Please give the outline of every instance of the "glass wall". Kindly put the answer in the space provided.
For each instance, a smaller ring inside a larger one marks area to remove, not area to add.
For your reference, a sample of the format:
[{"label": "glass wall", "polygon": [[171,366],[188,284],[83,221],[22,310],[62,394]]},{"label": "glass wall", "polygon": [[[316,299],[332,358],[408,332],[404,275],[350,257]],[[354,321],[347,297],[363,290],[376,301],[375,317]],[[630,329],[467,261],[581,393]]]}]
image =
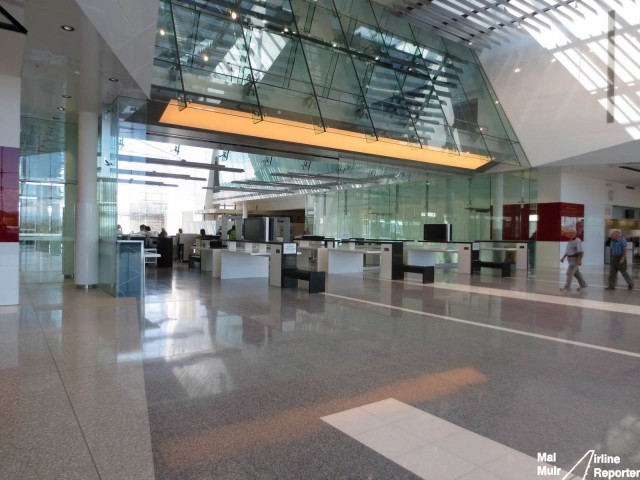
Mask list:
[{"label": "glass wall", "polygon": [[534,170],[519,172],[491,174],[470,177],[445,177],[390,185],[306,195],[306,227],[314,234],[335,237],[358,237],[382,239],[422,239],[424,223],[452,223],[454,241],[496,240],[527,240],[535,229],[535,222],[530,212],[535,211],[537,177]]},{"label": "glass wall", "polygon": [[72,140],[73,135],[68,136],[69,144],[64,143],[68,130],[77,131],[77,125],[53,120],[48,121],[29,118],[22,118],[21,123],[20,190],[19,197],[21,268],[22,277],[25,282],[37,282],[63,278],[63,253],[65,248],[73,253],[72,243],[65,242],[65,226],[66,206],[65,195],[68,189],[75,189],[75,182],[67,177],[75,178],[75,172],[68,172],[66,162],[66,149],[75,149],[75,144]]},{"label": "glass wall", "polygon": [[116,293],[116,243],[118,232],[118,168],[119,148],[125,138],[146,140],[146,101],[119,97],[103,112],[101,124],[100,153],[98,164],[98,191],[99,225],[99,261],[100,285],[115,296]]}]

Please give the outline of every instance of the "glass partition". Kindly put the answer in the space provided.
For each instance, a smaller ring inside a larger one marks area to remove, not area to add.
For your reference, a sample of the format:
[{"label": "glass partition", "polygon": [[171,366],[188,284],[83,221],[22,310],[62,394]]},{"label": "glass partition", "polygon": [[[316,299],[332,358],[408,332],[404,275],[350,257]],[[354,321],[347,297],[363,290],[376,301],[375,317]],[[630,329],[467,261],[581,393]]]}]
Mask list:
[{"label": "glass partition", "polygon": [[[406,182],[390,185],[365,187],[346,191],[309,194],[306,199],[306,223],[313,234],[334,237],[357,237],[387,239],[422,240],[424,224],[439,223],[452,223],[452,242],[465,242],[481,240],[527,241],[535,227],[535,217],[531,217],[530,212],[535,211],[536,177],[535,172],[527,171],[508,174],[489,174],[470,177],[461,177],[413,178]],[[517,206],[517,221],[513,218],[514,206]]]},{"label": "glass partition", "polygon": [[103,113],[101,125],[101,137],[100,141],[101,149],[98,168],[98,193],[97,197],[99,216],[99,280],[101,287],[113,295],[117,295],[117,257],[116,244],[118,237],[118,189],[119,149],[125,138],[146,140],[146,102],[119,96]]},{"label": "glass partition", "polygon": [[[73,253],[73,237],[70,242],[65,242],[65,217],[74,211],[67,212],[65,197],[68,187],[75,188],[75,172],[68,172],[66,162],[68,150],[76,149],[76,145],[66,131],[77,131],[77,125],[54,120],[43,120],[31,118],[21,118],[21,142],[19,204],[19,216],[20,268],[23,282],[36,282],[63,278],[63,254],[65,250]],[[65,146],[65,140],[68,136],[69,143]]]}]

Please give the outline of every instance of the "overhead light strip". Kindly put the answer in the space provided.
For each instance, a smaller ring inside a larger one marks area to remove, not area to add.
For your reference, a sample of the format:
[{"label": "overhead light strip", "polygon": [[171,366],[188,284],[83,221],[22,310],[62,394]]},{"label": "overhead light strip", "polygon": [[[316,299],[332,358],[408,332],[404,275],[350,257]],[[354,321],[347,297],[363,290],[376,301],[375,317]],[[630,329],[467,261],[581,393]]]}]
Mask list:
[{"label": "overhead light strip", "polygon": [[240,191],[249,192],[266,193],[289,194],[293,193],[289,190],[277,190],[253,188],[235,187],[229,187],[218,186],[214,187],[201,187],[204,189],[216,191]]},{"label": "overhead light strip", "polygon": [[292,190],[305,189],[313,188],[320,189],[324,189],[328,190],[330,188],[321,184],[302,184],[282,182],[271,182],[251,180],[235,180],[230,183],[237,184],[246,185],[267,186],[271,186],[289,188]]},{"label": "overhead light strip", "polygon": [[118,161],[137,163],[154,164],[171,166],[176,167],[210,170],[243,173],[245,169],[228,167],[223,165],[215,164],[207,164],[196,162],[192,162],[184,160],[174,160],[146,157],[129,156],[125,155],[118,155]]},{"label": "overhead light strip", "polygon": [[117,169],[116,173],[119,175],[130,175],[141,176],[156,177],[178,179],[187,180],[202,181],[206,181],[207,179],[203,177],[193,177],[189,175],[185,174],[178,174],[158,172],[153,171],[135,170],[131,170]]},{"label": "overhead light strip", "polygon": [[168,125],[176,125],[226,133],[236,135],[267,139],[328,149],[335,151],[355,152],[378,157],[394,158],[398,160],[433,165],[439,165],[470,170],[478,169],[491,161],[489,156],[470,153],[463,153],[438,147],[416,148],[416,144],[384,137],[380,137],[375,141],[370,141],[362,134],[352,131],[333,128],[327,128],[325,132],[318,133],[308,124],[291,120],[263,121],[255,123],[251,113],[232,110],[192,103],[187,108],[181,109],[173,99],[166,107],[159,122]]},{"label": "overhead light strip", "polygon": [[117,178],[119,179],[102,179],[107,180],[115,181],[118,183],[132,184],[152,186],[177,187],[179,186],[176,184],[169,184],[162,182],[149,181],[132,179],[123,179]]}]

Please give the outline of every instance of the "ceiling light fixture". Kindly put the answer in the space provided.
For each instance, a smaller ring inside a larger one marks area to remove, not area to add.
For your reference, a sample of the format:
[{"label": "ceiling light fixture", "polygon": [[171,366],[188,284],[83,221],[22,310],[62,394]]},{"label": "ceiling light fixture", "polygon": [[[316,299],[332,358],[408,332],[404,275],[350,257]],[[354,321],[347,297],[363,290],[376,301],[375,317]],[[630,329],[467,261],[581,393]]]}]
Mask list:
[{"label": "ceiling light fixture", "polygon": [[73,98],[69,95],[64,94],[60,96],[62,96],[62,98],[68,99]]},{"label": "ceiling light fixture", "polygon": [[274,182],[251,180],[235,180],[230,183],[234,184],[247,185],[265,186],[269,186],[287,188],[294,190],[314,188],[316,189],[329,190],[329,187],[327,187],[322,184],[302,184],[296,183],[278,182]]},{"label": "ceiling light fixture", "polygon": [[166,32],[165,31],[165,30],[161,28],[159,32],[161,36],[164,36]]},{"label": "ceiling light fixture", "polygon": [[245,169],[226,167],[224,165],[216,164],[207,164],[195,162],[189,162],[185,160],[175,160],[145,157],[130,156],[124,155],[119,155],[118,162],[122,161],[136,163],[156,164],[186,168],[202,169],[207,170],[214,170],[232,172],[243,173]]},{"label": "ceiling light fixture", "polygon": [[168,184],[163,182],[147,181],[143,180],[125,179],[121,179],[119,178],[114,180],[118,183],[123,183],[143,185],[156,186],[175,187],[179,186],[176,184]]},{"label": "ceiling light fixture", "polygon": [[169,178],[176,179],[184,180],[203,181],[207,181],[207,179],[203,177],[193,177],[189,175],[185,174],[167,173],[152,171],[137,170],[133,170],[117,169],[117,175],[131,175],[153,177]]},{"label": "ceiling light fixture", "polygon": [[119,79],[114,77],[109,77],[108,80],[115,83],[119,82]]},{"label": "ceiling light fixture", "polygon": [[201,187],[204,189],[216,191],[237,191],[255,193],[283,194],[291,194],[290,190],[276,190],[256,188],[238,187],[230,187],[218,186],[216,187]]},{"label": "ceiling light fixture", "polygon": [[75,30],[75,28],[69,25],[61,25],[61,27],[64,31],[69,32],[71,32]]},{"label": "ceiling light fixture", "polygon": [[61,111],[61,112],[66,110],[64,107],[60,106],[56,108],[60,111]]},{"label": "ceiling light fixture", "polygon": [[232,11],[231,14],[231,16],[233,20],[237,19],[237,15],[238,16],[236,12]]}]

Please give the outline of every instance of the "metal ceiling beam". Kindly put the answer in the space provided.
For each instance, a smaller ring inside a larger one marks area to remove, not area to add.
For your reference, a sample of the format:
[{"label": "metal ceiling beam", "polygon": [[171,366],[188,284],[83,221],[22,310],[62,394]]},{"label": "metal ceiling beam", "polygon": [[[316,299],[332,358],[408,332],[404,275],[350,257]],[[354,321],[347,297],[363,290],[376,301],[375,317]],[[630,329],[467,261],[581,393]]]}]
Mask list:
[{"label": "metal ceiling beam", "polygon": [[193,177],[189,175],[185,174],[178,174],[157,172],[153,171],[135,170],[129,170],[117,169],[116,172],[119,175],[133,175],[142,176],[157,177],[179,179],[186,180],[203,181],[207,181],[207,178],[201,177]]},{"label": "metal ceiling beam", "polygon": [[[147,181],[143,180],[127,179],[123,179],[117,178],[119,179],[108,179],[113,180],[118,183],[135,184],[153,186],[178,187],[178,184],[169,184],[162,182]],[[106,179],[101,179],[104,180]]]},{"label": "metal ceiling beam", "polygon": [[281,186],[286,188],[297,189],[306,189],[311,188],[328,190],[330,188],[322,185],[324,184],[306,185],[293,183],[281,182],[272,182],[253,180],[235,180],[230,183],[237,184],[245,185],[270,186]]},{"label": "metal ceiling beam", "polygon": [[242,173],[245,169],[226,167],[224,165],[214,164],[207,164],[195,162],[191,162],[184,160],[174,160],[146,157],[142,157],[119,155],[118,158],[118,162],[122,161],[135,163],[156,164],[176,167],[187,168],[233,172]]}]

